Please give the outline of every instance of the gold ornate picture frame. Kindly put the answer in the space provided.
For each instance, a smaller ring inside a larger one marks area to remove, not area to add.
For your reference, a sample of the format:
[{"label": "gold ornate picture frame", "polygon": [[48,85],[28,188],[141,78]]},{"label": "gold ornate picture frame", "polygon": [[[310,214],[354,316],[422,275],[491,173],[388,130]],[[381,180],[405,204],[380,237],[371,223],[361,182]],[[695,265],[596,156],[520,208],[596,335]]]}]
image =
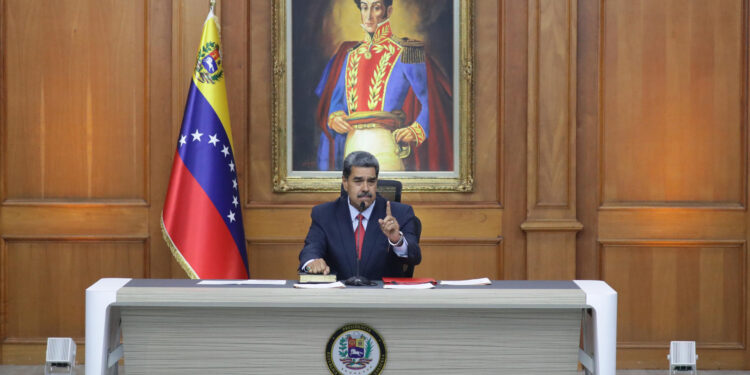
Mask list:
[{"label": "gold ornate picture frame", "polygon": [[[338,191],[341,183],[341,160],[348,151],[363,149],[375,153],[381,164],[380,178],[401,180],[405,191],[449,191],[468,192],[473,190],[474,156],[473,0],[393,0],[391,17],[374,26],[366,25],[376,31],[369,32],[363,23],[364,13],[355,0],[273,0],[273,74],[272,127],[273,187],[276,192],[312,191]],[[330,127],[335,116],[342,116],[353,130],[342,134]],[[357,77],[366,77],[367,85],[357,85]],[[388,0],[362,0],[363,3],[379,2]],[[408,138],[400,138],[401,133],[409,133]]]}]

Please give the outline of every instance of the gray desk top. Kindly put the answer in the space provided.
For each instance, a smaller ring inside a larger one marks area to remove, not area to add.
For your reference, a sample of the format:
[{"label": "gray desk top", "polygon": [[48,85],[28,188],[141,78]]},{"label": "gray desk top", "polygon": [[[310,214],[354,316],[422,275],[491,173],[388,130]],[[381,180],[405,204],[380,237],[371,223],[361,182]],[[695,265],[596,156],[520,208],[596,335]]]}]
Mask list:
[{"label": "gray desk top", "polygon": [[350,287],[339,289],[298,289],[291,286],[295,283],[289,280],[286,285],[198,285],[198,280],[176,279],[133,279],[117,291],[116,306],[180,306],[203,307],[272,307],[305,308],[496,308],[580,308],[585,305],[586,295],[573,281],[493,281],[491,285],[475,286],[437,286],[433,289],[422,290],[408,289],[395,290],[382,288],[382,283],[373,287]]}]

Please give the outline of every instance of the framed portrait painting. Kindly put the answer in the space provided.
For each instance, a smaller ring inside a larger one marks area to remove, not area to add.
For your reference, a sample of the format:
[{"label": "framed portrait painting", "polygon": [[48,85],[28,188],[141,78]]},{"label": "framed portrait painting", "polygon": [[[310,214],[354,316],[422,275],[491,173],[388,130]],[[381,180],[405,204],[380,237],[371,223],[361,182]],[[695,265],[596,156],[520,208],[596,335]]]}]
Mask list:
[{"label": "framed portrait painting", "polygon": [[361,150],[371,152],[379,161],[381,178],[399,179],[407,191],[471,191],[473,187],[473,27],[473,3],[469,0],[274,0],[273,53],[273,191],[339,191],[343,158],[351,152]]}]

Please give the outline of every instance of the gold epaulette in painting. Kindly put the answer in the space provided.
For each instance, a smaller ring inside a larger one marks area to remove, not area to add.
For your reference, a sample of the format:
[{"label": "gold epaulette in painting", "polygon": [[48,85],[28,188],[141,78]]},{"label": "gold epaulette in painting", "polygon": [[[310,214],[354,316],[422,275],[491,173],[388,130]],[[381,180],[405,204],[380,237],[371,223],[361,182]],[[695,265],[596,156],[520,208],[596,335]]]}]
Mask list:
[{"label": "gold epaulette in painting", "polygon": [[397,43],[403,48],[401,56],[401,62],[407,64],[413,64],[424,63],[425,59],[424,50],[424,44],[422,41],[414,40],[406,38],[401,38],[399,39],[392,39]]}]

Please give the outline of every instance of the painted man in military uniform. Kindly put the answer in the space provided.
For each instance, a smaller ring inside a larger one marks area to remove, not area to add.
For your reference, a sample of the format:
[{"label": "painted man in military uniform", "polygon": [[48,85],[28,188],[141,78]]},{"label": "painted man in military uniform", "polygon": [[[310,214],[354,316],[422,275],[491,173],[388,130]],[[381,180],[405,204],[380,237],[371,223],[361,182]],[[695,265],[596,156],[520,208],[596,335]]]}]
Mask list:
[{"label": "painted man in military uniform", "polygon": [[316,91],[319,97],[318,118],[322,131],[318,153],[318,169],[323,170],[340,170],[343,158],[352,151],[368,151],[376,156],[383,170],[452,170],[453,153],[450,127],[452,122],[450,84],[445,76],[425,54],[423,42],[395,37],[391,28],[390,17],[394,10],[393,0],[354,0],[360,12],[364,39],[358,42],[344,42],[327,65]]}]

